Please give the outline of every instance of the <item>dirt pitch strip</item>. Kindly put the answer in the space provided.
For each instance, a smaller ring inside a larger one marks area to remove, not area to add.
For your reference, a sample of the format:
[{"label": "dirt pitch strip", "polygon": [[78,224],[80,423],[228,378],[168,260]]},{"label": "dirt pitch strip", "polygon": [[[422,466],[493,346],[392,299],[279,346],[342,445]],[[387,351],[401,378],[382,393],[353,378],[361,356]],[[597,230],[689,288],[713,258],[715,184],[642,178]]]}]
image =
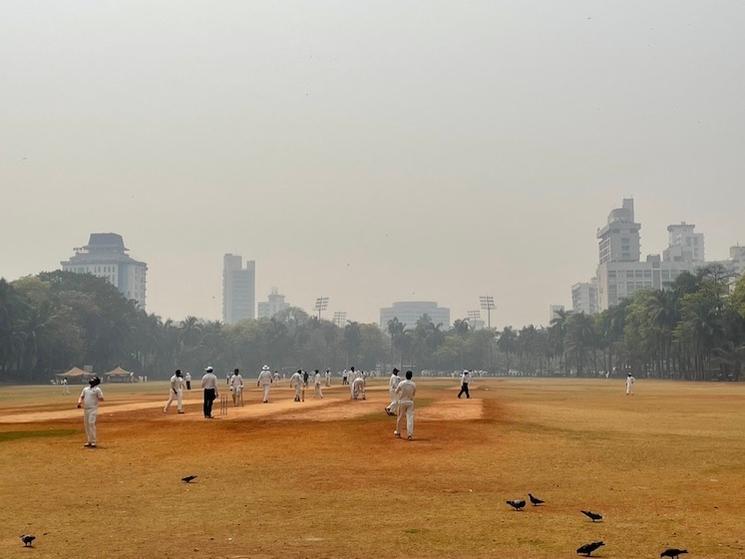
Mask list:
[{"label": "dirt pitch strip", "polygon": [[[745,385],[638,381],[636,396],[625,397],[621,380],[476,380],[470,400],[457,400],[455,382],[449,379],[418,380],[415,441],[393,439],[394,420],[382,412],[388,398],[384,379],[372,382],[365,401],[350,401],[347,388],[335,384],[316,400],[308,389],[305,403],[294,403],[287,385],[273,390],[270,404],[262,404],[255,385],[245,390],[245,404],[212,421],[201,418],[201,391],[187,392],[186,415],[162,414],[167,384],[103,386],[106,399],[99,416],[100,449],[84,450],[81,411],[74,408],[78,389],[63,397],[58,386],[4,387],[0,390],[0,496],[0,557],[73,558],[429,558],[571,558],[580,544],[604,539],[599,558],[656,558],[665,547],[688,548],[690,558],[745,558]],[[503,501],[527,497],[529,491],[547,501],[545,505],[514,513]],[[605,520],[595,525],[578,513],[583,508],[603,513]],[[38,536],[33,549],[24,549],[18,537],[26,532]],[[199,477],[189,486],[179,480],[190,473]]]}]

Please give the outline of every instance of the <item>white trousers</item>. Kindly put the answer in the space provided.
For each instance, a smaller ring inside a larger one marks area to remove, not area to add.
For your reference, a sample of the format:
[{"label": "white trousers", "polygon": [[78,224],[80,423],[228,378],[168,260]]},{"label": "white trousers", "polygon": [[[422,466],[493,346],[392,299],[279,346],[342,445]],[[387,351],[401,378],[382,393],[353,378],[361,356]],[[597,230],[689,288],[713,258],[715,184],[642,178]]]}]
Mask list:
[{"label": "white trousers", "polygon": [[397,395],[395,389],[389,389],[389,393],[391,400],[390,404],[386,407],[393,413],[396,413],[397,409],[398,403]]},{"label": "white trousers", "polygon": [[233,401],[234,405],[239,405],[241,402],[242,393],[242,389],[240,386],[233,388]]},{"label": "white trousers", "polygon": [[301,401],[303,387],[301,383],[299,383],[294,387],[295,393],[295,400],[297,401]]},{"label": "white trousers", "polygon": [[366,399],[365,393],[365,389],[363,385],[359,385],[359,388],[353,389],[352,394],[352,398],[355,400],[362,400]]},{"label": "white trousers", "polygon": [[167,412],[170,407],[171,403],[175,400],[177,401],[177,409],[179,412],[183,412],[183,390],[179,389],[175,394],[172,388],[169,392],[169,398],[164,408],[164,412]]},{"label": "white trousers", "polygon": [[266,384],[262,386],[263,390],[263,402],[268,402],[269,400],[270,384]]},{"label": "white trousers", "polygon": [[91,407],[89,408],[84,408],[84,425],[88,444],[96,444],[96,418],[98,407]]},{"label": "white trousers", "polygon": [[627,385],[626,388],[626,395],[633,394],[633,386],[631,385]]},{"label": "white trousers", "polygon": [[409,400],[402,400],[397,402],[397,420],[396,433],[402,433],[403,422],[405,416],[408,436],[413,436],[414,432],[414,402]]},{"label": "white trousers", "polygon": [[315,392],[314,390],[315,397],[323,399],[323,395],[322,390],[320,382],[319,384],[315,384]]}]

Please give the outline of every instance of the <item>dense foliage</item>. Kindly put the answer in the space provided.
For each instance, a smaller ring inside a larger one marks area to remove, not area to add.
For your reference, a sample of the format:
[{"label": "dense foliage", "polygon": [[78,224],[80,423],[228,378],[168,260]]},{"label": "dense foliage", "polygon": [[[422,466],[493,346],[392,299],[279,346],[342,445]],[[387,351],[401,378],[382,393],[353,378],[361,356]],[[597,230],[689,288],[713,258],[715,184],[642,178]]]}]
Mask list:
[{"label": "dense foliage", "polygon": [[269,320],[248,320],[232,326],[190,317],[178,323],[139,310],[110,284],[96,277],[56,271],[8,283],[0,278],[0,381],[42,381],[73,366],[90,365],[100,373],[118,366],[156,378],[167,377],[176,367],[198,373],[207,363],[224,372],[236,366],[253,372],[266,362],[276,369],[331,368],[336,370],[352,365],[366,369],[390,366],[394,363],[420,370],[450,371],[461,368],[482,369],[499,374],[592,376],[608,371],[632,370],[637,374],[669,378],[739,378],[745,358],[745,278],[730,291],[730,278],[718,267],[710,267],[697,275],[683,274],[669,291],[643,291],[597,316],[561,312],[548,328],[527,326],[519,330],[471,330],[466,320],[456,320],[450,331],[424,317],[410,330],[394,318],[383,333],[376,325],[350,322],[343,328],[309,316],[299,308],[291,308]]}]

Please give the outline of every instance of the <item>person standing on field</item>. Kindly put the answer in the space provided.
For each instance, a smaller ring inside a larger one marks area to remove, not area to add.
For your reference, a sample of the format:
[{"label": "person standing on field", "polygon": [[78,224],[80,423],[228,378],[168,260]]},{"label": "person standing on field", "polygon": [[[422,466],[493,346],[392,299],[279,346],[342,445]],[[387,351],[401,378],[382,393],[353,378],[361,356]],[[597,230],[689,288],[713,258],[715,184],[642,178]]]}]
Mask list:
[{"label": "person standing on field", "polygon": [[87,439],[87,443],[84,446],[88,448],[96,448],[97,439],[96,432],[96,419],[99,403],[104,401],[103,393],[99,386],[100,382],[100,378],[96,376],[89,380],[89,386],[83,389],[78,399],[77,408],[83,408],[84,414],[84,425]]},{"label": "person standing on field", "polygon": [[468,400],[470,398],[469,388],[470,378],[470,374],[468,370],[464,370],[461,376],[461,389],[457,396],[459,400],[464,392]]},{"label": "person standing on field", "polygon": [[244,386],[243,380],[239,372],[239,369],[235,368],[230,381],[234,406],[239,406],[242,402],[242,393]]},{"label": "person standing on field", "polygon": [[303,391],[303,383],[301,371],[299,370],[291,376],[289,382],[290,387],[294,389],[295,392],[294,397],[294,402],[301,402],[302,395]]},{"label": "person standing on field", "polygon": [[63,378],[61,382],[62,386],[62,391],[63,395],[69,395],[70,393],[69,386],[68,382],[66,378]]},{"label": "person standing on field", "polygon": [[634,393],[633,388],[635,383],[635,379],[630,372],[627,375],[625,383],[626,393],[627,397],[629,395],[633,395]]},{"label": "person standing on field", "polygon": [[403,425],[404,417],[406,418],[407,436],[408,440],[413,440],[414,432],[414,400],[416,392],[416,386],[412,379],[413,374],[410,370],[406,372],[406,380],[401,381],[396,388],[397,404],[397,422],[394,434],[395,438],[400,438]]},{"label": "person standing on field", "polygon": [[325,385],[326,387],[330,387],[331,385],[331,373],[330,369],[327,368],[324,375],[325,379]]},{"label": "person standing on field", "polygon": [[212,410],[213,402],[219,395],[217,386],[218,382],[217,378],[213,371],[213,367],[210,366],[205,369],[205,373],[202,378],[201,385],[203,392],[203,411],[205,419],[213,419]]},{"label": "person standing on field", "polygon": [[342,385],[347,385],[348,383],[348,372],[346,368],[345,368],[342,373]]},{"label": "person standing on field", "polygon": [[319,370],[315,370],[314,381],[314,394],[316,398],[324,399],[323,398],[322,388],[321,383],[321,375]]},{"label": "person standing on field", "polygon": [[269,403],[269,397],[270,389],[272,382],[272,375],[270,369],[267,365],[263,365],[261,373],[260,371],[257,381],[257,386],[260,386],[263,390],[263,403]]},{"label": "person standing on field", "polygon": [[186,388],[187,390],[191,390],[191,382],[192,378],[190,372],[187,371],[185,374],[184,379],[186,384]]},{"label": "person standing on field", "polygon": [[183,395],[184,381],[182,377],[182,373],[180,369],[177,369],[174,374],[170,379],[170,384],[169,397],[163,409],[163,413],[167,413],[170,406],[174,399],[177,401],[177,410],[178,414],[184,414],[183,405]]},{"label": "person standing on field", "polygon": [[392,372],[391,376],[389,380],[389,394],[391,401],[389,405],[385,407],[385,411],[387,415],[392,416],[396,414],[397,398],[396,391],[397,385],[401,382],[401,378],[398,376],[399,372],[398,368],[394,368]]}]

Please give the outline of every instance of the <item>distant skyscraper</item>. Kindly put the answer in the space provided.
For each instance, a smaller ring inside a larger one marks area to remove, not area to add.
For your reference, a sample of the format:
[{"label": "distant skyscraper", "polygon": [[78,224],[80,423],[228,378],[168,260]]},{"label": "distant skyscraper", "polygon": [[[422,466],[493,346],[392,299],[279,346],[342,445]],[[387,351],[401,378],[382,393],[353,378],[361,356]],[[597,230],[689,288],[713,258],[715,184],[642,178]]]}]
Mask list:
[{"label": "distant skyscraper", "polygon": [[267,296],[267,301],[258,303],[258,319],[267,318],[271,318],[280,312],[287,309],[290,305],[285,302],[285,296],[278,293],[277,288],[272,288],[271,293]]},{"label": "distant skyscraper", "polygon": [[227,324],[233,324],[243,320],[255,318],[255,261],[247,261],[244,269],[242,255],[224,254],[223,281],[223,322]]},{"label": "distant skyscraper", "polygon": [[135,260],[126,254],[128,250],[124,245],[122,236],[114,233],[91,233],[88,244],[83,247],[73,249],[76,253],[70,259],[61,262],[63,271],[78,273],[88,273],[103,278],[116,287],[127,299],[134,300],[138,307],[145,309],[146,303],[146,286],[147,264]]},{"label": "distant skyscraper", "polygon": [[668,262],[694,262],[702,264],[705,262],[705,250],[704,237],[703,233],[694,233],[695,225],[689,224],[683,222],[680,224],[676,224],[668,226],[669,238],[669,247],[663,251],[663,261]]},{"label": "distant skyscraper", "polygon": [[442,324],[443,329],[450,329],[450,308],[438,307],[437,302],[413,301],[405,301],[403,302],[395,302],[392,307],[380,309],[380,328],[387,332],[388,322],[394,318],[396,318],[408,328],[414,328],[418,320],[427,314],[435,325]]},{"label": "distant skyscraper", "polygon": [[572,286],[572,307],[574,312],[592,315],[598,313],[598,291],[597,287],[598,283],[597,278],[593,278],[590,282],[586,282],[578,283]]},{"label": "distant skyscraper", "polygon": [[611,211],[605,226],[598,230],[597,236],[599,240],[599,260],[600,264],[608,262],[638,262],[640,258],[640,234],[641,224],[635,222],[634,199],[624,199],[621,207]]}]

